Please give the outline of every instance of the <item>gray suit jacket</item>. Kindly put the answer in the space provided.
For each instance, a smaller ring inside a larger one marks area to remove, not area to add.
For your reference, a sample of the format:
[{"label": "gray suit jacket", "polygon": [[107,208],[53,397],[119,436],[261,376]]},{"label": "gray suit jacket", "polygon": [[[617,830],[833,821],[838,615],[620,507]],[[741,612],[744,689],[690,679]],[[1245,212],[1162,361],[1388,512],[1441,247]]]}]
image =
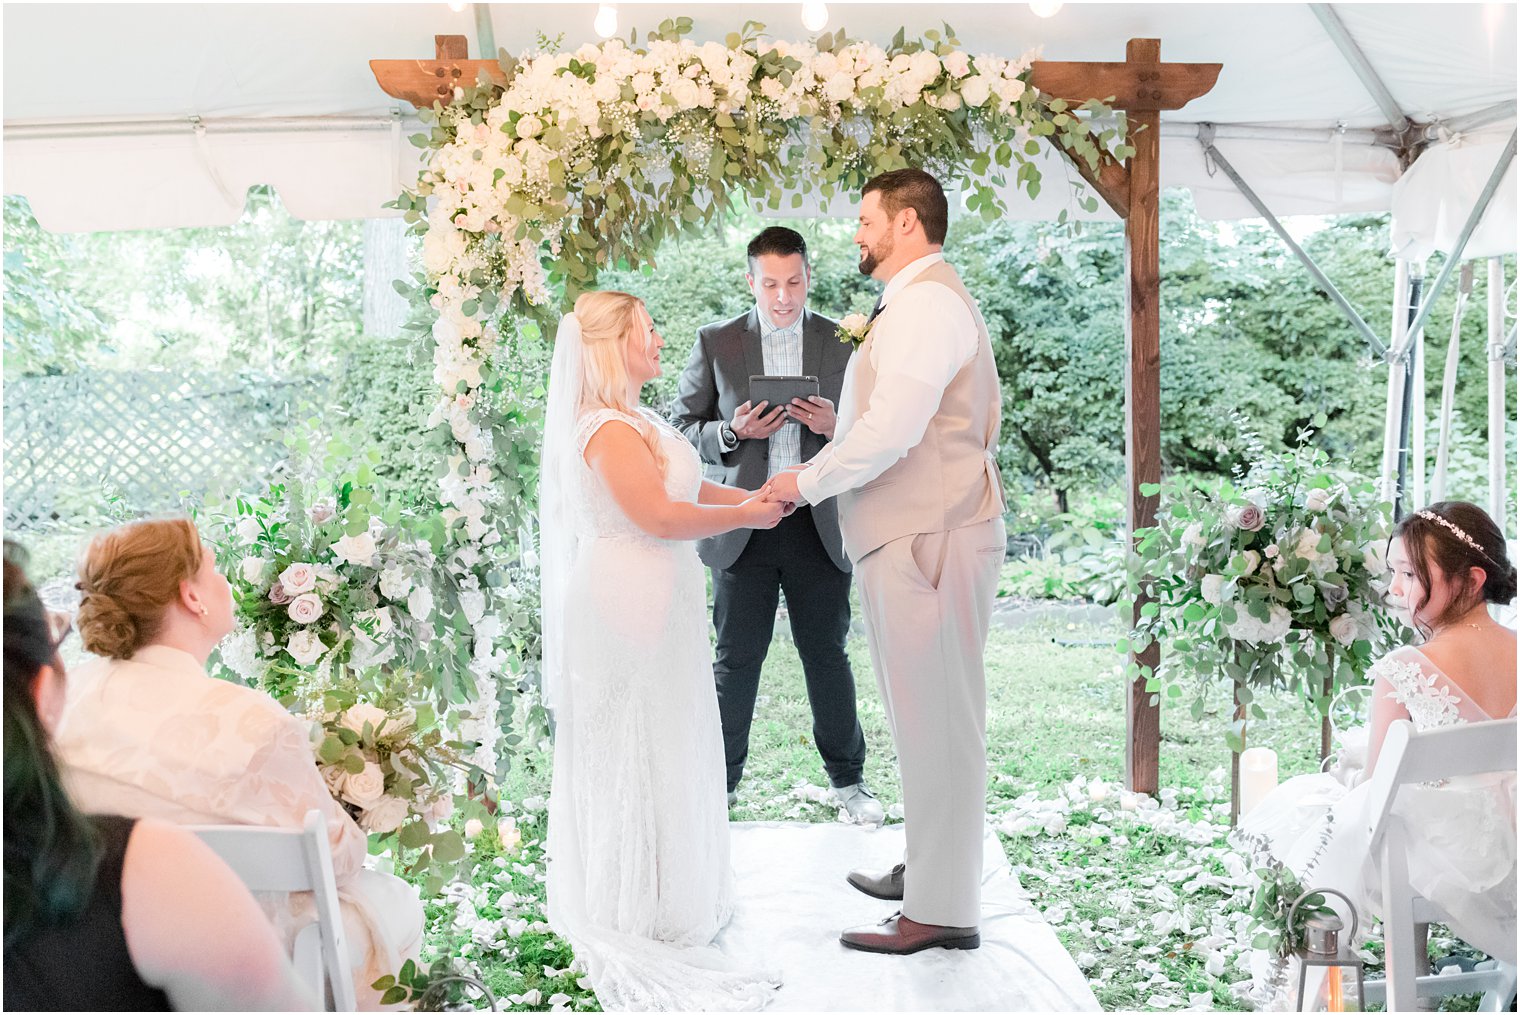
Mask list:
[{"label": "gray suit jacket", "polygon": [[[738,406],[749,400],[749,376],[765,374],[758,310],[753,308],[744,315],[700,328],[689,362],[681,377],[672,423],[694,444],[703,462],[705,479],[750,490],[760,489],[767,477],[768,440],[742,440],[733,452],[724,453],[718,423],[732,419]],[[803,325],[803,373],[819,377],[820,394],[838,406],[845,373],[854,346],[838,340],[836,321],[806,310]],[[730,568],[744,550],[752,530],[743,528],[699,541],[699,555],[707,566],[719,569]],[[811,514],[823,545],[836,566],[846,573],[852,569],[842,545],[835,500],[812,506]],[[801,437],[801,457],[804,462],[814,457],[827,442],[804,426]]]}]

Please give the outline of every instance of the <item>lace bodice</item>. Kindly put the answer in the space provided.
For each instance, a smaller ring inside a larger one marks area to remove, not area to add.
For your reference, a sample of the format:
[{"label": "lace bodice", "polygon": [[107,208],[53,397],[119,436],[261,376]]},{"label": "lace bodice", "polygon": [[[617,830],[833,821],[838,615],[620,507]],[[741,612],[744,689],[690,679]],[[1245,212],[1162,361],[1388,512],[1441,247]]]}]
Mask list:
[{"label": "lace bodice", "polygon": [[664,472],[666,493],[673,500],[696,501],[700,491],[702,479],[700,459],[688,440],[662,420],[649,413],[634,416],[608,409],[598,409],[582,416],[576,428],[576,448],[580,463],[577,486],[572,495],[571,509],[574,516],[576,534],[582,538],[628,538],[659,542],[632,522],[618,505],[599,477],[584,462],[584,451],[591,438],[604,424],[616,420],[638,427],[652,423],[656,426],[667,461]]},{"label": "lace bodice", "polygon": [[1421,731],[1464,723],[1459,706],[1462,701],[1437,671],[1427,673],[1417,661],[1390,656],[1378,661],[1370,675],[1384,678],[1391,688],[1385,695],[1407,710],[1417,730]]}]

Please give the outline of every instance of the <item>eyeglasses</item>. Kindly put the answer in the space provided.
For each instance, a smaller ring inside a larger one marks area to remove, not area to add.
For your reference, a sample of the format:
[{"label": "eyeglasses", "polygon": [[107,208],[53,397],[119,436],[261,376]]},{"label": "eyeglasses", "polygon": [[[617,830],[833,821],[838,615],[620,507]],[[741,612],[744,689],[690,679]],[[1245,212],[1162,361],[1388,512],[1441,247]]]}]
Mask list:
[{"label": "eyeglasses", "polygon": [[54,652],[58,650],[74,629],[73,616],[63,611],[45,610],[45,618],[48,626],[50,639]]}]

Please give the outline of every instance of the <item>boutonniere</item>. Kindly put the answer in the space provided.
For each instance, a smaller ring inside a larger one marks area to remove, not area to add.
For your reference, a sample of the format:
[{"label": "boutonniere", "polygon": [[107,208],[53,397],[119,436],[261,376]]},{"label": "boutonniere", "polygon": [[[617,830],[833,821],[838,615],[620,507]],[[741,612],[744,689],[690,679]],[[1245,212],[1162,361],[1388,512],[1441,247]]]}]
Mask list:
[{"label": "boutonniere", "polygon": [[857,313],[848,315],[839,322],[837,332],[839,340],[858,348],[868,335],[870,328],[870,322],[867,315]]}]

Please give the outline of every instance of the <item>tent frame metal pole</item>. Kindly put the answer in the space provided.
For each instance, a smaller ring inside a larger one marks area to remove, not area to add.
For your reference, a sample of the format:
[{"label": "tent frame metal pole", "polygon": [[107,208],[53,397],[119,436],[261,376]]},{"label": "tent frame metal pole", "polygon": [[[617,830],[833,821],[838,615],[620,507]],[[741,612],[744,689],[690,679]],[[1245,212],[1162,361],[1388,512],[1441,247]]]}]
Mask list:
[{"label": "tent frame metal pole", "polygon": [[1230,180],[1260,214],[1306,268],[1317,285],[1341,310],[1356,330],[1369,344],[1377,357],[1385,356],[1387,349],[1379,337],[1347,299],[1317,265],[1312,258],[1293,238],[1273,213],[1214,145],[1212,132],[1200,130],[1199,141],[1205,153]]},{"label": "tent frame metal pole", "polygon": [[[1411,350],[1398,357],[1403,370],[1397,444],[1396,479],[1393,495],[1393,518],[1396,523],[1404,517],[1408,495],[1411,433],[1414,405],[1415,358]],[[1424,273],[1411,270],[1405,307],[1398,311],[1412,324],[1420,301]],[[1414,346],[1411,330],[1405,337],[1406,346]]]},{"label": "tent frame metal pole", "polygon": [[1418,314],[1410,326],[1410,337],[1418,333],[1432,312],[1434,305],[1459,263],[1466,245],[1498,189],[1507,170],[1516,155],[1517,133],[1513,131],[1486,184],[1443,265],[1440,273],[1425,297]]},{"label": "tent frame metal pole", "polygon": [[1310,3],[1309,7],[1387,119],[1390,129],[1398,139],[1402,157],[1408,158],[1406,154],[1410,137],[1416,130],[1358,44],[1348,31],[1330,3]]},{"label": "tent frame metal pole", "polygon": [[1422,129],[1422,136],[1427,141],[1442,140],[1443,134],[1448,136],[1475,130],[1493,123],[1509,119],[1517,115],[1517,100],[1509,100],[1475,112],[1443,122],[1436,122],[1425,125]]},{"label": "tent frame metal pole", "polygon": [[[1392,501],[1395,487],[1395,472],[1399,449],[1398,444],[1399,422],[1402,411],[1402,396],[1406,363],[1403,359],[1393,358],[1389,361],[1384,428],[1384,440],[1379,477],[1378,494],[1381,499]],[[1412,265],[1408,259],[1395,258],[1394,292],[1390,317],[1391,321],[1390,348],[1402,345],[1403,329],[1408,320],[1408,298]]]},{"label": "tent frame metal pole", "polygon": [[[1487,384],[1488,390],[1487,425],[1489,499],[1490,514],[1506,531],[1508,526],[1505,521],[1507,494],[1505,478],[1506,454],[1505,416],[1506,378],[1505,359],[1507,341],[1501,341],[1505,314],[1504,266],[1502,257],[1490,257],[1487,266]],[[1508,340],[1513,341],[1515,332],[1512,328]]]},{"label": "tent frame metal pole", "polygon": [[489,3],[471,3],[474,19],[478,58],[488,60],[498,59],[498,51],[494,36],[494,31]]}]

